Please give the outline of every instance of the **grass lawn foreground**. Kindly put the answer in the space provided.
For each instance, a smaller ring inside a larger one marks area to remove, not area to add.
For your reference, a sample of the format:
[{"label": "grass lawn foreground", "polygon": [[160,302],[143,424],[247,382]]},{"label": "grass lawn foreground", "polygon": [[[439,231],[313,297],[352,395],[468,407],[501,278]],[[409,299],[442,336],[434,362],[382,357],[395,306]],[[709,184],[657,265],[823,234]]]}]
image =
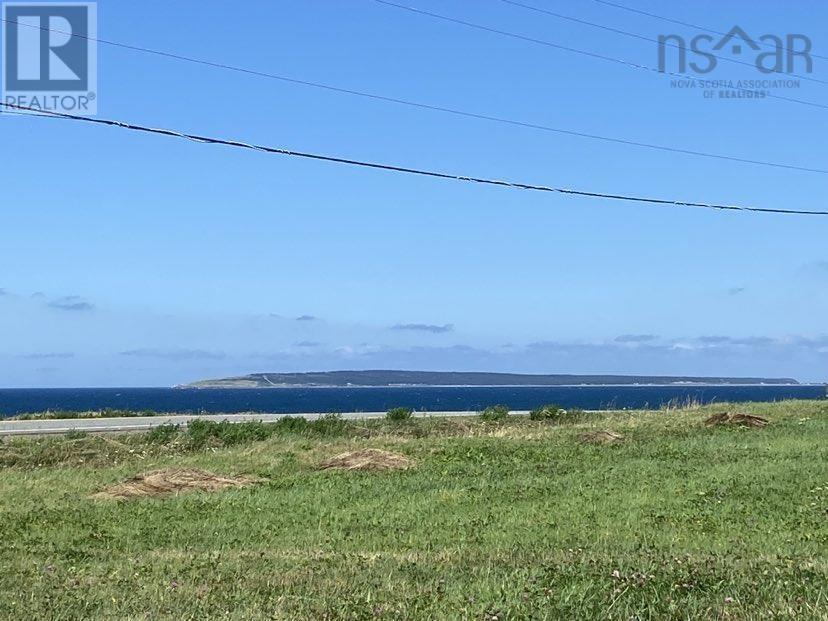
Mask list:
[{"label": "grass lawn foreground", "polygon": [[[789,401],[772,404],[719,405],[655,411],[606,412],[569,419],[530,420],[526,417],[443,419],[434,418],[349,422],[331,416],[315,424],[293,419],[275,425],[198,423],[188,429],[160,428],[150,433],[11,439],[0,440],[0,619],[406,619],[828,619],[828,401]],[[245,482],[225,489],[112,500],[98,494],[141,473],[174,468],[199,469]],[[404,467],[372,470],[319,466],[342,453],[369,448],[393,452]],[[744,412],[768,419],[766,427],[705,426],[705,419],[720,412]],[[607,441],[586,442],[595,431],[610,431]]]}]

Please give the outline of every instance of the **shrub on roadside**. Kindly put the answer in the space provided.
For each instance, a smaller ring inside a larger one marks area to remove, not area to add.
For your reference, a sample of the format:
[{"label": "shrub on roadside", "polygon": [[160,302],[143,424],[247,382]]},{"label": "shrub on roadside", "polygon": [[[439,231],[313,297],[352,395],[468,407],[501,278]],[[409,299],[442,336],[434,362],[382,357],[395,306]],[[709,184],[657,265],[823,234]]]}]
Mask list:
[{"label": "shrub on roadside", "polygon": [[327,414],[317,419],[309,422],[307,430],[317,435],[328,436],[338,436],[343,434],[348,428],[348,422],[339,414]]},{"label": "shrub on roadside", "polygon": [[213,421],[202,419],[196,419],[189,422],[187,428],[188,444],[191,449],[201,449],[213,445],[228,446],[264,440],[276,435],[286,435],[290,434],[324,436],[328,437],[344,435],[348,428],[348,422],[338,414],[327,414],[311,421],[301,417],[284,417],[274,423],[266,423],[259,421],[232,423],[228,421]]},{"label": "shrub on roadside", "polygon": [[200,419],[190,420],[187,426],[187,434],[191,448],[202,448],[211,444],[218,444],[224,446],[230,446],[243,443],[268,439],[275,431],[274,427],[258,421],[238,423],[232,423],[228,421],[221,421],[217,422]]},{"label": "shrub on roadside", "polygon": [[583,410],[577,409],[565,409],[555,404],[549,404],[536,408],[530,411],[529,418],[536,421],[543,421],[562,424],[563,423],[574,422],[583,418],[585,414]]},{"label": "shrub on roadside", "polygon": [[332,436],[342,435],[346,430],[348,425],[347,421],[338,414],[326,414],[314,420],[309,420],[303,417],[291,416],[287,416],[280,418],[276,423],[268,423],[268,427],[273,428],[273,433],[279,435],[290,434]]},{"label": "shrub on roadside", "polygon": [[291,416],[286,416],[279,419],[274,423],[272,424],[276,433],[303,433],[308,427],[309,421],[303,417]]},{"label": "shrub on roadside", "polygon": [[147,433],[146,438],[149,443],[158,444],[168,444],[180,433],[180,426],[176,424],[165,424],[153,428]]},{"label": "shrub on roadside", "polygon": [[404,407],[396,407],[387,411],[386,415],[386,419],[392,421],[397,422],[404,421],[410,419],[413,413],[412,409]]},{"label": "shrub on roadside", "polygon": [[505,420],[509,415],[509,407],[505,405],[494,405],[486,408],[480,413],[480,420],[493,422]]}]

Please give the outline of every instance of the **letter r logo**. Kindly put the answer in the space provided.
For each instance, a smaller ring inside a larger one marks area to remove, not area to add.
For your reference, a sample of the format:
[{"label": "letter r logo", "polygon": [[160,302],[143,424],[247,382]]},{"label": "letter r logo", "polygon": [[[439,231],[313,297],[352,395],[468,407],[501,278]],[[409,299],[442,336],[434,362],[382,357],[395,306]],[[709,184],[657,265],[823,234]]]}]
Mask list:
[{"label": "letter r logo", "polygon": [[94,14],[94,7],[88,4],[56,3],[4,3],[3,9],[4,43],[4,92],[11,93],[16,91],[35,92],[71,92],[86,91],[90,89],[90,50],[94,48],[94,43],[88,39],[94,35],[90,31],[90,13]]}]

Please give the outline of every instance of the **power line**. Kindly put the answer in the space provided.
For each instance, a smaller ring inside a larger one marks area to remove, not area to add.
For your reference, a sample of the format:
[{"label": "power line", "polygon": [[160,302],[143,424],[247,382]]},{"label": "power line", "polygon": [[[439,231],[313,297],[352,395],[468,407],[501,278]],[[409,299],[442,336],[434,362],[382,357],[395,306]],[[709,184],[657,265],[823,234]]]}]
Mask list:
[{"label": "power line", "polygon": [[[578,54],[610,62],[656,73],[663,73],[656,68],[613,57],[575,48],[536,38],[479,24],[408,6],[399,4],[385,0],[372,0],[376,3],[436,19],[495,34],[560,50]],[[676,73],[675,77],[685,77],[684,75]]]},{"label": "power line", "polygon": [[[592,0],[598,3],[656,19],[667,22],[688,27],[718,35],[723,36],[727,35],[728,33],[698,25],[655,14],[606,0]],[[778,49],[774,45],[760,41],[754,41],[758,44],[769,48]],[[816,58],[828,59],[828,56],[824,56],[809,52],[810,55]],[[796,51],[785,47],[785,51],[790,52]]]},{"label": "power line", "polygon": [[[94,42],[138,52],[150,54],[174,60],[276,80],[292,84],[389,103],[469,118],[541,131],[624,145],[632,146],[686,155],[813,173],[828,174],[828,169],[815,168],[771,161],[740,157],[656,144],[635,140],[589,133],[497,116],[478,113],[403,99],[316,82],[287,77],[282,75],[221,63],[169,52],[71,33],[64,31],[21,23],[20,25],[35,29],[61,34],[71,35]],[[16,23],[1,17],[2,22]]]},{"label": "power line", "polygon": [[[684,49],[682,46],[659,40],[650,37],[565,15],[546,9],[527,4],[513,0],[499,0],[503,3],[571,22],[581,24],[660,45],[664,45],[680,50]],[[756,64],[736,59],[711,53],[707,53],[718,60],[755,68]],[[808,81],[824,84],[828,84],[828,81],[812,77],[794,73],[785,73],[785,75]],[[778,70],[771,73],[783,73]]]},{"label": "power line", "polygon": [[305,152],[183,132],[174,130],[156,128],[115,120],[68,114],[0,102],[0,106],[11,110],[32,112],[39,116],[72,120],[106,126],[112,126],[134,131],[180,138],[200,143],[221,145],[258,151],[270,154],[276,154],[399,173],[517,189],[556,193],[575,196],[670,206],[691,207],[721,210],[800,215],[811,215],[828,216],[828,211],[806,211],[777,208],[766,208],[738,205],[694,202],[588,191],[462,175],[352,159],[336,156]]},{"label": "power line", "polygon": [[[662,71],[656,68],[622,59],[593,52],[561,45],[556,43],[490,27],[480,24],[424,10],[395,3],[388,0],[373,0],[373,2],[405,11],[464,26],[470,28],[560,50],[578,54],[633,68],[670,76],[691,80],[695,83],[697,79],[688,74],[666,71]],[[828,105],[799,99],[766,93],[766,97],[819,108],[828,109]],[[733,89],[742,92],[748,92],[748,88]]]}]

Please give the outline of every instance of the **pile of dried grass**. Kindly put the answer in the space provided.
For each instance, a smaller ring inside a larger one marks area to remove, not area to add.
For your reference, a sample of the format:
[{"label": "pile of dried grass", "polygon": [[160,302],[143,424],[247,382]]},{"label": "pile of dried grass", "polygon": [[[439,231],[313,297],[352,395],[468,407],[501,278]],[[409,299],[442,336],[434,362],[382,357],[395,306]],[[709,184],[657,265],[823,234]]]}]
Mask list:
[{"label": "pile of dried grass", "polygon": [[745,427],[758,428],[766,426],[769,422],[767,419],[757,416],[741,413],[734,413],[724,412],[726,413],[715,414],[704,421],[707,427],[724,425]]},{"label": "pile of dried grass", "polygon": [[363,470],[378,471],[407,469],[412,465],[411,461],[403,455],[374,448],[368,448],[340,454],[324,461],[319,465],[320,469],[355,470]]},{"label": "pile of dried grass", "polygon": [[583,443],[600,444],[612,444],[622,442],[625,437],[621,434],[616,432],[605,430],[582,433],[578,437],[579,441]]},{"label": "pile of dried grass", "polygon": [[149,497],[162,497],[197,490],[209,492],[214,492],[229,488],[239,488],[256,483],[256,479],[245,477],[224,477],[201,469],[183,468],[158,470],[138,475],[122,483],[110,487],[90,497],[101,500],[125,500]]}]

